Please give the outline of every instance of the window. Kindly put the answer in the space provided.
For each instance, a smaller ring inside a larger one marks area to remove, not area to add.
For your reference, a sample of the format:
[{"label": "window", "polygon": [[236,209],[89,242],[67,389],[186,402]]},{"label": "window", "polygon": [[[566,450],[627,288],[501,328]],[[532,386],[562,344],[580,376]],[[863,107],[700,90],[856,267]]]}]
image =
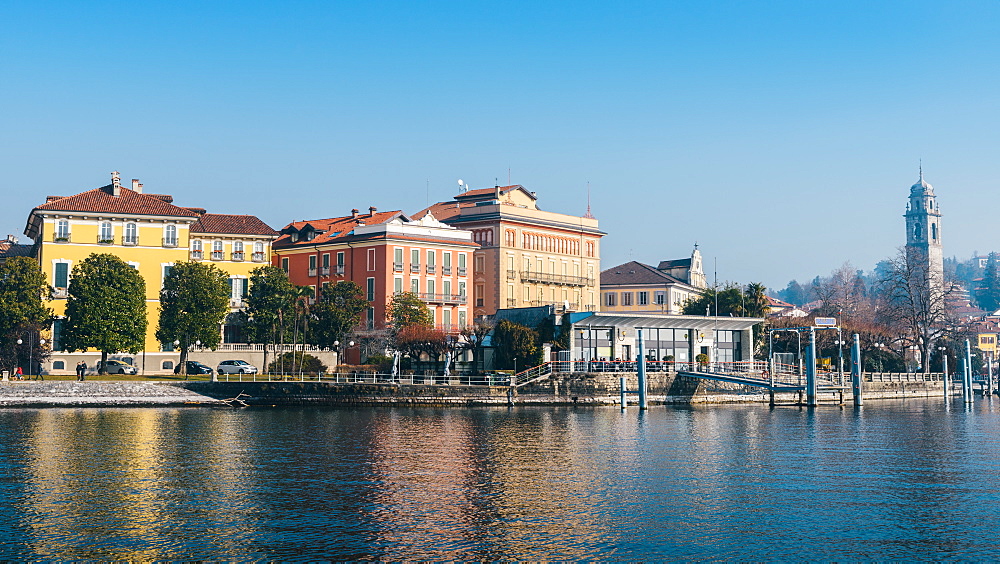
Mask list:
[{"label": "window", "polygon": [[264,248],[264,244],[261,242],[255,242],[254,247],[253,260],[257,262],[263,262],[265,259]]},{"label": "window", "polygon": [[164,231],[163,242],[164,246],[177,246],[177,227],[174,225],[167,225],[164,227]]},{"label": "window", "polygon": [[375,278],[369,277],[367,280],[367,300],[371,302],[375,300]]},{"label": "window", "polygon": [[68,240],[70,236],[69,224],[68,220],[58,220],[56,223],[56,231],[55,235],[56,239]]},{"label": "window", "polygon": [[368,248],[367,251],[367,270],[370,272],[374,272],[376,269],[376,250],[373,248]]},{"label": "window", "polygon": [[345,253],[343,252],[338,252],[337,255],[337,266],[342,268],[345,264]]},{"label": "window", "polygon": [[444,280],[442,284],[442,292],[446,299],[450,298],[452,289],[450,280]]},{"label": "window", "polygon": [[317,259],[316,255],[310,255],[308,258],[310,276],[315,276],[315,271],[317,267]]},{"label": "window", "polygon": [[125,226],[123,241],[123,244],[128,245],[133,245],[137,244],[137,225],[134,223],[127,223]]},{"label": "window", "polygon": [[394,279],[394,293],[401,293],[403,290],[403,280],[401,277],[397,277],[395,278]]},{"label": "window", "polygon": [[484,269],[485,260],[483,256],[475,256],[475,272],[480,273],[484,272],[485,268]]},{"label": "window", "polygon": [[467,267],[466,262],[467,258],[466,260],[467,255],[464,253],[459,253],[458,256],[458,268],[462,270],[466,269]]},{"label": "window", "polygon": [[419,265],[420,263],[420,253],[418,249],[412,249],[411,252],[411,257],[410,261],[412,265]]},{"label": "window", "polygon": [[173,266],[171,265],[163,265],[162,270],[163,272],[162,276],[164,281],[168,278],[172,270]]},{"label": "window", "polygon": [[458,311],[458,324],[460,328],[465,328],[467,324],[467,311]]},{"label": "window", "polygon": [[436,285],[435,280],[431,279],[426,281],[427,293],[432,296],[435,294],[436,290]]},{"label": "window", "polygon": [[99,243],[113,243],[113,233],[112,224],[109,222],[102,222],[100,225]]},{"label": "window", "polygon": [[287,274],[289,271],[289,258],[285,257],[284,256],[281,260],[281,267],[283,271]]},{"label": "window", "polygon": [[162,362],[162,370],[171,370],[175,367],[173,362],[169,360],[166,360]]},{"label": "window", "polygon": [[65,262],[59,262],[54,264],[54,282],[53,286],[57,288],[68,288],[68,283],[69,263]]},{"label": "window", "polygon": [[611,307],[616,306],[616,293],[612,292],[607,292],[605,295],[606,300],[605,305]]},{"label": "window", "polygon": [[654,299],[656,305],[664,305],[666,302],[666,291],[656,291]]},{"label": "window", "polygon": [[430,266],[436,266],[436,256],[435,251],[431,250],[430,249],[427,253],[427,265]]},{"label": "window", "polygon": [[233,260],[243,260],[244,256],[244,245],[242,241],[235,241],[232,245],[232,250]]},{"label": "window", "polygon": [[375,314],[374,316],[375,311],[373,307],[369,307],[367,311],[367,327],[370,329],[374,328],[374,322]]},{"label": "window", "polygon": [[931,226],[931,230],[932,240],[936,241],[938,237],[937,230],[937,224],[932,222]]},{"label": "window", "polygon": [[452,265],[452,254],[449,252],[442,252],[442,264],[443,268],[450,268]]},{"label": "window", "polygon": [[394,248],[394,261],[393,267],[394,271],[402,271],[403,267],[403,262],[404,250],[401,248]]},{"label": "window", "polygon": [[191,246],[192,251],[199,252],[203,251],[203,244],[201,240],[193,240]]},{"label": "window", "polygon": [[419,294],[419,279],[411,279],[410,288],[410,292],[414,293],[415,294]]},{"label": "window", "polygon": [[52,362],[52,369],[55,370],[64,370],[65,368],[65,361],[61,360],[57,360]]},{"label": "window", "polygon": [[461,281],[459,282],[458,283],[458,287],[459,291],[458,295],[462,296],[466,296],[466,282],[462,281]]},{"label": "window", "polygon": [[648,292],[644,291],[640,292],[638,292],[638,304],[642,306],[647,305],[648,305],[649,302],[648,297]]},{"label": "window", "polygon": [[322,267],[325,268],[329,268],[330,266],[330,254],[325,252],[322,256]]},{"label": "window", "polygon": [[224,260],[223,242],[221,241],[214,241],[212,249],[212,260]]},{"label": "window", "polygon": [[52,326],[52,331],[51,350],[55,351],[62,350],[62,343],[61,343],[64,326],[64,319],[54,319]]}]

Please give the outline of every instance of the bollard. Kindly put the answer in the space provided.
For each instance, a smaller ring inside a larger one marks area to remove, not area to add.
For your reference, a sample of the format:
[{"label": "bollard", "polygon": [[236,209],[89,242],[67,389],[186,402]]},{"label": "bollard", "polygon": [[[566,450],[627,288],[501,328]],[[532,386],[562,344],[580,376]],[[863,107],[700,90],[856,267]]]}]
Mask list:
[{"label": "bollard", "polygon": [[851,359],[852,363],[851,368],[852,388],[854,399],[854,405],[859,407],[863,405],[862,385],[862,371],[859,334],[854,334],[853,339],[853,343],[851,349]]},{"label": "bollard", "polygon": [[647,396],[646,371],[644,351],[643,330],[638,328],[638,356],[637,371],[639,402],[639,406],[640,410],[644,410],[648,409]]},{"label": "bollard", "polygon": [[810,332],[809,343],[807,351],[807,361],[806,374],[807,378],[806,387],[806,405],[810,407],[815,407],[817,403],[816,358],[816,346],[815,329],[810,326]]},{"label": "bollard", "polygon": [[620,377],[620,400],[621,410],[625,411],[627,406],[626,389],[626,377]]},{"label": "bollard", "polygon": [[942,357],[943,378],[944,396],[946,400],[950,397],[950,381],[948,371],[948,359],[947,354],[943,354]]}]

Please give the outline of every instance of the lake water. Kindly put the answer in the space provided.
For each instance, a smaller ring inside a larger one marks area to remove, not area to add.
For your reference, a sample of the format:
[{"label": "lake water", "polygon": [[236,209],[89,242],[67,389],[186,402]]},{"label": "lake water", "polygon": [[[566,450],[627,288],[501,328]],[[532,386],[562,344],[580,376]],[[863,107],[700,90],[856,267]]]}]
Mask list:
[{"label": "lake water", "polygon": [[862,409],[827,407],[811,410],[760,406],[656,407],[644,413],[607,408],[365,409],[11,409],[0,411],[0,493],[0,559],[216,559],[233,560],[392,559],[639,560],[690,559],[787,560],[999,559],[1000,400],[978,400],[973,408],[928,399],[870,403]]}]

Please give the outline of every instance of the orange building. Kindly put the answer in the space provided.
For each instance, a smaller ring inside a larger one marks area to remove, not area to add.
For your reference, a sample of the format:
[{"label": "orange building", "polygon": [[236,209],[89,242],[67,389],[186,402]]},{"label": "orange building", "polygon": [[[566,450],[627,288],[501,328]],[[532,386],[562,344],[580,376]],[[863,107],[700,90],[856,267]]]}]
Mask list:
[{"label": "orange building", "polygon": [[293,284],[313,287],[317,299],[324,286],[346,280],[354,281],[363,289],[372,306],[367,312],[365,321],[368,328],[377,329],[385,326],[386,307],[395,293],[413,292],[425,303],[433,314],[436,325],[447,330],[456,330],[471,322],[468,294],[472,253],[479,246],[472,241],[472,233],[439,222],[429,213],[414,221],[399,211],[379,212],[372,206],[366,215],[355,209],[347,216],[290,223],[280,231],[281,235],[274,244],[273,264],[285,270]]}]

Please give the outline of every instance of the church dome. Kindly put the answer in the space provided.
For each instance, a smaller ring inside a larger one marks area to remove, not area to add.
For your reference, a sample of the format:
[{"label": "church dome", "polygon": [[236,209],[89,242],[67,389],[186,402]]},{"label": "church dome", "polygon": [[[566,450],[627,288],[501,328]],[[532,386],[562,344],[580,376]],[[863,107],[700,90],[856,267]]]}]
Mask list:
[{"label": "church dome", "polygon": [[921,174],[918,182],[911,186],[911,192],[916,192],[920,193],[927,192],[933,192],[933,186],[926,181]]}]

